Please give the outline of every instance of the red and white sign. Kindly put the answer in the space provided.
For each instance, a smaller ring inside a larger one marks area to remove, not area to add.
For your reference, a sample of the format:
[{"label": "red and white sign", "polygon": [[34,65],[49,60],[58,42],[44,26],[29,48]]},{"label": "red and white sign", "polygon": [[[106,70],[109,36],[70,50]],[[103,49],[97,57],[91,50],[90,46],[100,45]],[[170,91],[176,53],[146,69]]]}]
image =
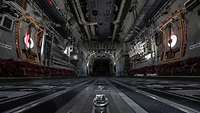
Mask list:
[{"label": "red and white sign", "polygon": [[178,39],[176,35],[171,35],[170,40],[168,43],[168,46],[172,48],[176,46],[175,45],[177,44]]},{"label": "red and white sign", "polygon": [[29,29],[26,33],[25,35],[24,42],[26,46],[26,48],[28,48],[32,49],[34,46],[34,42],[32,38],[31,37],[31,31],[30,33],[31,29]]}]

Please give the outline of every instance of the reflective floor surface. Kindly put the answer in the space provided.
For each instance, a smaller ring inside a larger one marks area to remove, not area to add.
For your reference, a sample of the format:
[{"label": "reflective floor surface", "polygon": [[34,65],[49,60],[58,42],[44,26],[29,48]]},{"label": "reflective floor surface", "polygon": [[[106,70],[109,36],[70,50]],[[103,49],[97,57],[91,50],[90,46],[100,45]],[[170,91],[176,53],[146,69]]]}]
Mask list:
[{"label": "reflective floor surface", "polygon": [[38,79],[16,80],[12,80],[8,81],[4,80],[0,83],[0,112],[5,113],[200,113],[200,82],[196,81],[177,80],[157,79],[133,78],[80,78],[78,79]]}]

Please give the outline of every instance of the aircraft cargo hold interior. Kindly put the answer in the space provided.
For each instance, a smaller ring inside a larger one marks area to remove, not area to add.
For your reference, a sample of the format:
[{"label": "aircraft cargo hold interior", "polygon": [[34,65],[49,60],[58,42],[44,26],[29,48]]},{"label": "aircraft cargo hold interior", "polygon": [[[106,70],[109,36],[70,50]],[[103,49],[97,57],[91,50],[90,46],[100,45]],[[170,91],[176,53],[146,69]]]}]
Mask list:
[{"label": "aircraft cargo hold interior", "polygon": [[0,113],[200,113],[200,8],[200,0],[0,0]]}]

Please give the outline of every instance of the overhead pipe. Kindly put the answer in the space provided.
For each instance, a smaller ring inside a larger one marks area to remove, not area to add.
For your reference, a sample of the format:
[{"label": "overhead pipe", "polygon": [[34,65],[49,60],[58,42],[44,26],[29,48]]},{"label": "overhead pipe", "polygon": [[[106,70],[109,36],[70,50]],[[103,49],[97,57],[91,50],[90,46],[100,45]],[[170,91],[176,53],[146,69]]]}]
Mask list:
[{"label": "overhead pipe", "polygon": [[113,34],[112,39],[112,41],[114,41],[116,34],[117,30],[119,26],[118,23],[119,25],[120,21],[123,11],[126,1],[127,0],[122,0],[119,13],[118,14],[117,19],[113,22],[114,26]]},{"label": "overhead pipe", "polygon": [[[153,10],[155,10],[159,7],[160,3],[162,6],[169,3],[170,0],[164,0],[166,1],[160,0],[150,0],[152,1],[147,1],[145,5],[145,8],[143,10],[142,15],[140,15],[140,16],[136,21],[134,25],[136,27],[134,28],[135,30],[142,29],[143,25],[142,27],[142,23],[144,23],[144,19],[145,19],[147,14],[152,15],[156,12]],[[148,15],[147,18],[149,17]]]},{"label": "overhead pipe", "polygon": [[76,7],[76,5],[74,1],[72,1],[72,4],[74,8],[76,15],[78,19],[79,24],[83,25],[84,28],[87,36],[90,41],[91,37],[88,27],[88,25],[83,23],[83,21],[82,21],[78,11]]},{"label": "overhead pipe", "polygon": [[124,7],[126,2],[126,0],[122,0],[119,13],[118,14],[117,19],[112,23],[114,24],[118,24],[120,22],[121,16],[123,12]]},{"label": "overhead pipe", "polygon": [[75,0],[78,11],[80,13],[81,21],[84,23],[82,24],[89,25],[97,25],[99,23],[95,22],[88,22],[86,21],[83,13],[81,8],[79,0]]},{"label": "overhead pipe", "polygon": [[[95,36],[96,35],[95,30],[94,24],[95,25],[99,24],[97,22],[91,23],[93,22],[88,22],[86,21],[83,13],[81,7],[79,0],[75,0],[78,10],[78,11],[80,14],[81,19],[83,23],[83,24],[88,26],[89,25],[91,29],[92,35],[93,36]],[[88,39],[91,39],[91,35],[90,33],[90,38]]]},{"label": "overhead pipe", "polygon": [[115,26],[114,24],[113,36],[112,37],[112,41],[114,41],[117,31],[117,30],[119,26],[117,23]]},{"label": "overhead pipe", "polygon": [[76,14],[78,18],[79,24],[83,25],[87,35],[90,41],[91,37],[91,34],[89,30],[88,27],[89,26],[91,26],[91,30],[93,33],[92,34],[95,35],[95,29],[94,25],[97,25],[97,22],[91,23],[93,22],[88,22],[86,21],[83,13],[81,8],[79,0],[74,0],[76,1],[72,1],[73,6],[75,10]]},{"label": "overhead pipe", "polygon": [[74,8],[74,10],[76,14],[78,21],[79,24],[83,25],[83,22],[81,20],[78,12],[75,4],[73,0],[72,3],[72,4]]},{"label": "overhead pipe", "polygon": [[154,7],[155,2],[159,2],[156,0],[149,0],[145,3],[144,8],[138,19],[136,21],[135,26],[139,26],[140,27],[139,25],[142,23],[145,18],[146,14],[149,13],[150,9],[152,9],[152,7]]},{"label": "overhead pipe", "polygon": [[[140,28],[140,24],[144,21],[146,14],[148,13],[155,3],[155,2],[159,2],[156,0],[149,0],[145,2],[144,5],[144,6],[141,12],[138,16],[136,21],[134,22],[133,26],[134,26],[133,30],[136,32],[138,32],[138,30],[142,29]],[[127,40],[129,40],[128,38]]]},{"label": "overhead pipe", "polygon": [[66,22],[64,17],[61,13],[56,7],[56,5],[54,1],[50,1],[52,2],[50,6],[49,2],[46,0],[34,0],[39,7],[44,11],[46,15],[50,18],[56,23],[62,24]]},{"label": "overhead pipe", "polygon": [[94,36],[96,35],[95,28],[95,26],[91,25],[93,26],[90,26],[93,37]]}]

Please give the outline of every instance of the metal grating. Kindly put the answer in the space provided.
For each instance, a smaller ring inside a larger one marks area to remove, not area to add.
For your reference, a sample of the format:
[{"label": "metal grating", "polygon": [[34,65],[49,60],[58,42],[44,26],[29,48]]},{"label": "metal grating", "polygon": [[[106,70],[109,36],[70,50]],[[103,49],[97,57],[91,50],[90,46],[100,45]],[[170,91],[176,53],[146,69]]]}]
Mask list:
[{"label": "metal grating", "polygon": [[26,9],[27,5],[27,0],[17,0],[16,3],[24,9]]}]

